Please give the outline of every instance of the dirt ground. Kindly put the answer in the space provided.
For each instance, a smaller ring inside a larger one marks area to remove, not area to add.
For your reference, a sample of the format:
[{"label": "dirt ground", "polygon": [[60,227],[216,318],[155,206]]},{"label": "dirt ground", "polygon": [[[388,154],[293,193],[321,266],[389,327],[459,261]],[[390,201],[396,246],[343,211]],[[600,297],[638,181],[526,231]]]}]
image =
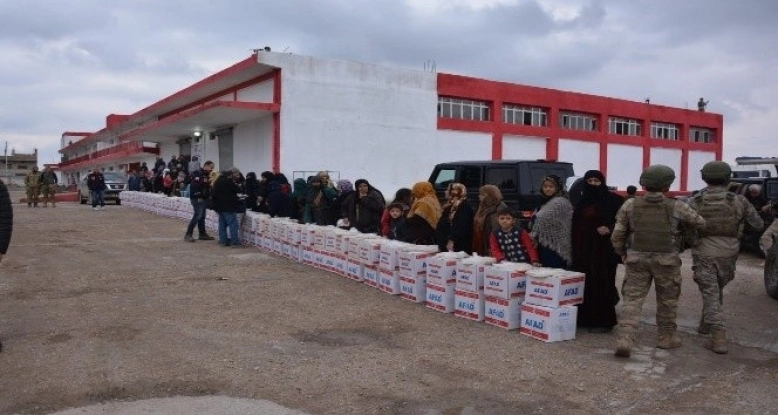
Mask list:
[{"label": "dirt ground", "polygon": [[683,348],[667,351],[656,349],[653,293],[644,307],[644,321],[633,358],[625,360],[613,357],[616,334],[592,334],[580,329],[575,341],[548,344],[511,332],[437,312],[340,277],[249,248],[225,248],[213,242],[183,243],[184,222],[116,205],[98,213],[82,205],[60,203],[56,209],[32,209],[15,204],[15,227],[11,249],[0,267],[0,338],[5,346],[0,356],[0,414],[41,414],[98,403],[168,397],[212,395],[269,400],[289,408],[315,414],[769,414],[778,409],[778,329],[778,303],[764,294],[761,259],[742,255],[737,279],[727,287],[725,307],[732,341],[729,355],[717,355],[704,348],[706,339],[694,332],[702,305],[685,258],[683,291],[679,315]]}]

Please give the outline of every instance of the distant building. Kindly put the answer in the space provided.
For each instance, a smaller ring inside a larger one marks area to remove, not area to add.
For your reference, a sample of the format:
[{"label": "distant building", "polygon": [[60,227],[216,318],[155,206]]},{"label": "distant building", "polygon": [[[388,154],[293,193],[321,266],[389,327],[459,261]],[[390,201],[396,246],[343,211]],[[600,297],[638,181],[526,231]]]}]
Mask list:
[{"label": "distant building", "polygon": [[24,185],[25,176],[31,171],[34,166],[38,166],[40,170],[41,168],[38,164],[38,152],[36,148],[32,154],[24,153],[18,153],[12,149],[10,154],[5,157],[3,161],[6,164],[0,164],[0,169],[2,169],[2,178],[5,183],[11,185]]},{"label": "distant building", "polygon": [[94,133],[63,133],[61,172],[76,181],[93,168],[117,171],[133,170],[145,161],[151,168],[157,155],[167,161],[174,155],[198,156],[201,161],[212,160],[220,170],[236,166],[245,172],[282,171],[292,180],[320,170],[334,171],[337,177],[352,179],[365,178],[386,193],[428,178],[434,164],[447,161],[489,159],[548,159],[572,162],[578,176],[590,169],[603,170],[610,184],[621,189],[637,181],[643,168],[659,162],[674,168],[678,177],[671,190],[693,190],[705,186],[697,173],[705,162],[722,159],[723,116],[716,114],[600,96],[434,72],[258,50],[254,55],[129,115],[108,115],[104,129]]}]

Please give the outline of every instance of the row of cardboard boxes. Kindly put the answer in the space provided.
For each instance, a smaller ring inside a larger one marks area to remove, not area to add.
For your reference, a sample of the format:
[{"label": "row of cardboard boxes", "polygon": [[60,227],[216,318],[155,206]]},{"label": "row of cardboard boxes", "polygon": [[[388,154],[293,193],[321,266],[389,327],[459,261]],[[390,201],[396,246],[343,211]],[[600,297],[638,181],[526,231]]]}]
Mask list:
[{"label": "row of cardboard boxes", "polygon": [[[575,339],[577,304],[583,301],[584,274],[563,270],[544,268],[534,268],[527,264],[502,263],[494,264],[493,258],[469,257],[463,253],[438,253],[437,246],[422,246],[387,240],[378,236],[343,230],[337,228],[298,224],[284,218],[272,218],[263,214],[248,212],[243,220],[241,231],[244,243],[254,245],[268,252],[339,275],[412,302],[424,304],[431,309],[510,330],[518,329],[525,335],[547,342]],[[158,214],[185,219],[191,217],[191,204],[188,199],[167,197],[148,193],[123,192],[123,201],[128,207],[138,208]],[[218,220],[214,212],[208,211],[212,218],[206,222],[209,229],[214,229]],[[188,216],[179,214],[188,210]]]}]

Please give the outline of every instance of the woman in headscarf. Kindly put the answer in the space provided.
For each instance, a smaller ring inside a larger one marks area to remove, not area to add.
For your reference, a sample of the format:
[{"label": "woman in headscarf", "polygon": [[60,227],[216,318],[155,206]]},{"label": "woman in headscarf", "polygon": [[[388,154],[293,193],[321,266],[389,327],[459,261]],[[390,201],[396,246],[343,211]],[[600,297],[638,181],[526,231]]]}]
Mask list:
[{"label": "woman in headscarf", "polygon": [[472,252],[473,227],[474,213],[467,201],[467,191],[465,186],[459,183],[450,183],[447,192],[447,201],[443,207],[442,216],[438,224],[436,231],[437,241],[440,251],[459,252],[463,251],[469,254]]},{"label": "woman in headscarf", "polygon": [[604,176],[599,170],[589,170],[584,175],[584,188],[581,199],[575,207],[572,222],[572,269],[586,274],[583,303],[578,306],[578,325],[588,327],[590,332],[597,333],[610,332],[617,323],[615,306],[620,299],[615,283],[618,260],[611,243],[610,238],[615,222],[616,213],[624,202],[622,197],[608,190]]},{"label": "woman in headscarf", "polygon": [[337,225],[337,222],[342,219],[347,219],[348,217],[344,210],[346,206],[344,202],[354,193],[354,187],[351,181],[347,179],[339,179],[336,184],[336,189],[338,193],[332,204],[330,224]]},{"label": "woman in headscarf", "polygon": [[571,231],[572,227],[573,207],[565,194],[561,178],[555,175],[549,175],[542,180],[541,189],[543,200],[541,204],[533,214],[530,225],[532,238],[536,243],[542,266],[557,268],[569,268],[572,258],[572,238]]},{"label": "woman in headscarf", "polygon": [[413,203],[407,215],[406,220],[407,241],[419,245],[432,245],[436,244],[435,237],[435,229],[436,229],[442,214],[442,208],[431,183],[425,181],[416,183],[412,188]]},{"label": "woman in headscarf", "polygon": [[473,235],[472,252],[482,256],[490,256],[491,251],[489,243],[491,232],[499,226],[497,218],[496,212],[502,208],[507,208],[506,204],[502,202],[503,198],[501,192],[497,186],[491,185],[484,185],[479,190],[479,206],[474,218],[473,225]]},{"label": "woman in headscarf", "polygon": [[348,196],[342,205],[342,214],[348,221],[350,227],[356,228],[359,232],[366,233],[378,233],[380,229],[380,223],[381,215],[384,209],[384,203],[383,198],[378,191],[373,188],[367,180],[363,179],[358,179],[355,183],[356,190]]},{"label": "woman in headscarf", "polygon": [[307,193],[304,219],[305,223],[313,223],[322,226],[328,225],[330,217],[329,213],[332,201],[336,195],[335,189],[324,185],[321,177],[317,176],[313,176],[310,181]]},{"label": "woman in headscarf", "polygon": [[247,209],[255,212],[259,211],[258,208],[258,200],[260,185],[255,172],[249,172],[246,176],[245,188],[245,192],[247,196],[246,201],[246,205]]},{"label": "woman in headscarf", "polygon": [[306,199],[307,195],[307,188],[308,186],[306,180],[302,178],[294,179],[293,186],[295,187],[290,196],[291,200],[291,213],[290,217],[297,220],[299,223],[303,223]]},{"label": "woman in headscarf", "polygon": [[[396,191],[396,193],[392,203],[400,204],[403,208],[403,216],[407,215],[408,212],[412,203],[412,198],[413,198],[411,189],[405,188],[401,188]],[[388,237],[391,231],[391,217],[389,211],[389,207],[387,206],[382,215],[381,222],[381,232],[383,237]]]}]

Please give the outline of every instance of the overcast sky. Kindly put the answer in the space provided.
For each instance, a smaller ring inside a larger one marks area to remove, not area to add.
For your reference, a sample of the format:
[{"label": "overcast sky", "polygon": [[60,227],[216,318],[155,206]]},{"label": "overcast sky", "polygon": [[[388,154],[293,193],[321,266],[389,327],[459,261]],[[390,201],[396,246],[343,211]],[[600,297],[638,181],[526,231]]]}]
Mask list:
[{"label": "overcast sky", "polygon": [[96,131],[104,127],[108,113],[130,114],[250,55],[253,48],[269,46],[275,51],[422,69],[425,61],[435,61],[438,71],[623,98],[691,109],[701,96],[710,101],[708,111],[724,114],[725,161],[740,155],[778,155],[773,127],[778,121],[778,0],[372,0],[0,0],[0,98],[0,143],[24,153],[39,148],[42,162],[58,162],[59,139],[63,131]]}]

